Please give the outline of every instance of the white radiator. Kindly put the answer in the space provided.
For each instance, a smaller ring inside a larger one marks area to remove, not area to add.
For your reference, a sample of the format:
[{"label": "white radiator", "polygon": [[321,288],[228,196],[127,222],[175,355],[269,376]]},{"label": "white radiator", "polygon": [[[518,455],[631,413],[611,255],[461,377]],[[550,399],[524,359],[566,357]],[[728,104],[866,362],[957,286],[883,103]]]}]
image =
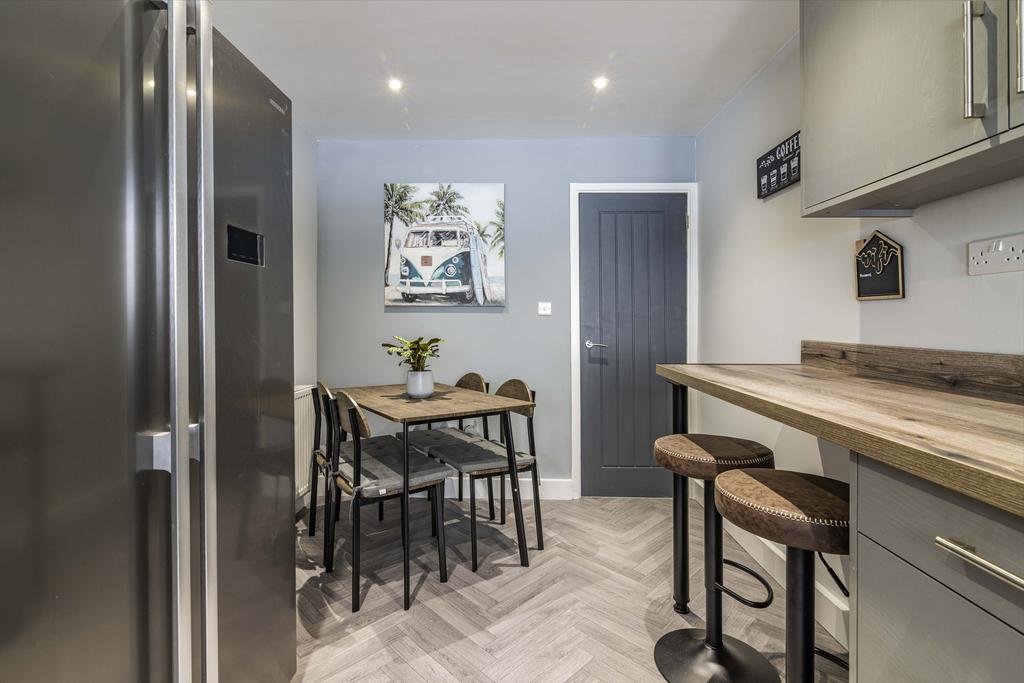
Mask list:
[{"label": "white radiator", "polygon": [[295,435],[294,444],[296,499],[297,508],[306,503],[304,499],[309,492],[310,476],[310,456],[313,446],[314,413],[312,404],[311,393],[312,385],[295,386],[294,395],[294,421]]}]

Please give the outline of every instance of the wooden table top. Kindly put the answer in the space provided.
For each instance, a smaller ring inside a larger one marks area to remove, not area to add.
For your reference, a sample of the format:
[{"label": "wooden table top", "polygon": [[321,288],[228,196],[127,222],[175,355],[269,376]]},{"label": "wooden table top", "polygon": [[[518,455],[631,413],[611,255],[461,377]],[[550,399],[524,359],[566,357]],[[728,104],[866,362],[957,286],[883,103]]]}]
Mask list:
[{"label": "wooden table top", "polygon": [[413,423],[451,420],[532,407],[535,403],[470,390],[443,384],[435,384],[435,392],[430,398],[416,399],[407,396],[405,384],[388,385],[332,388],[332,391],[344,391],[363,409],[397,423]]},{"label": "wooden table top", "polygon": [[1016,404],[918,387],[887,380],[848,374],[806,365],[683,365],[657,365],[657,374],[673,383],[684,385],[840,445],[901,470],[1012,513],[1024,517],[1024,406]]}]

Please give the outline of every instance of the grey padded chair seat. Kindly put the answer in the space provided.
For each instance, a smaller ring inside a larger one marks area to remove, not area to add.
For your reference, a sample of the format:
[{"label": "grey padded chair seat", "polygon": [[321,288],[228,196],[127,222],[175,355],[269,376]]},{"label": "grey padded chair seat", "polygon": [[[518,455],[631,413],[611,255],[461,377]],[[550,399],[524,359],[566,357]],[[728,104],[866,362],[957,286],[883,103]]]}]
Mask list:
[{"label": "grey padded chair seat", "polygon": [[[452,444],[430,447],[427,451],[428,455],[446,464],[458,472],[465,474],[498,473],[508,470],[507,450],[504,445],[491,441],[479,440],[471,443]],[[516,470],[526,469],[535,462],[535,458],[527,453],[517,452]]]},{"label": "grey padded chair seat", "polygon": [[[361,469],[360,495],[365,498],[373,498],[391,495],[401,491],[403,480],[403,448],[398,440],[389,437],[394,445],[392,449],[381,448],[371,451],[363,449],[361,455]],[[409,462],[409,483],[410,491],[442,481],[456,473],[452,468],[436,460],[410,453]],[[350,488],[354,479],[354,467],[352,461],[342,461],[339,466],[339,475]]]},{"label": "grey padded chair seat", "polygon": [[[401,442],[388,435],[379,436],[361,439],[361,451],[364,458],[370,453],[386,453],[397,448],[401,454]],[[351,461],[353,457],[353,452],[354,446],[352,441],[345,441],[340,443],[339,454],[341,461]],[[325,467],[327,459],[326,454],[323,449],[318,449],[317,454],[317,460],[321,467]]]},{"label": "grey padded chair seat", "polygon": [[[442,446],[461,445],[481,441],[481,438],[455,428],[446,427],[442,428],[409,431],[410,447],[425,455],[429,453],[429,449]],[[403,437],[402,432],[398,432],[395,436],[400,442]]]}]

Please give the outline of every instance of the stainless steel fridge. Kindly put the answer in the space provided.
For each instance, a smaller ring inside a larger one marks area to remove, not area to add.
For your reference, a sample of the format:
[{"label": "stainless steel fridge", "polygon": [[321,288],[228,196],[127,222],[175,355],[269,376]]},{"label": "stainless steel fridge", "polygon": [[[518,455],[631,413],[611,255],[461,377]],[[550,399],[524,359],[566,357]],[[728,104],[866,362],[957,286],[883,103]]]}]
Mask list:
[{"label": "stainless steel fridge", "polygon": [[212,26],[209,0],[0,1],[0,424],[0,681],[288,681],[295,672],[291,139],[291,102]]}]

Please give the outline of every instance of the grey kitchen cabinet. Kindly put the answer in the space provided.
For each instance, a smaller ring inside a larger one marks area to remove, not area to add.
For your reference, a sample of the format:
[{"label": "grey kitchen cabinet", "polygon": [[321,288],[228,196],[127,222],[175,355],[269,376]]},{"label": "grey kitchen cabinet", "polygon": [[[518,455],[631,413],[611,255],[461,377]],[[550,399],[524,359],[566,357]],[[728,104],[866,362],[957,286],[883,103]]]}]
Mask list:
[{"label": "grey kitchen cabinet", "polygon": [[973,4],[955,0],[863,0],[856,2],[802,0],[800,15],[802,73],[801,174],[804,215],[902,215],[920,204],[1024,173],[1024,131],[1010,131],[1010,4],[1020,0],[976,0]]},{"label": "grey kitchen cabinet", "polygon": [[1011,34],[1010,40],[1011,52],[1011,79],[1009,93],[1009,113],[1010,127],[1012,128],[1024,125],[1024,0],[1011,0],[1011,19],[1009,23]]},{"label": "grey kitchen cabinet", "polygon": [[1000,683],[1020,680],[1024,665],[1024,635],[944,586],[863,535],[858,535],[857,678],[865,682],[898,681],[912,683]]}]

